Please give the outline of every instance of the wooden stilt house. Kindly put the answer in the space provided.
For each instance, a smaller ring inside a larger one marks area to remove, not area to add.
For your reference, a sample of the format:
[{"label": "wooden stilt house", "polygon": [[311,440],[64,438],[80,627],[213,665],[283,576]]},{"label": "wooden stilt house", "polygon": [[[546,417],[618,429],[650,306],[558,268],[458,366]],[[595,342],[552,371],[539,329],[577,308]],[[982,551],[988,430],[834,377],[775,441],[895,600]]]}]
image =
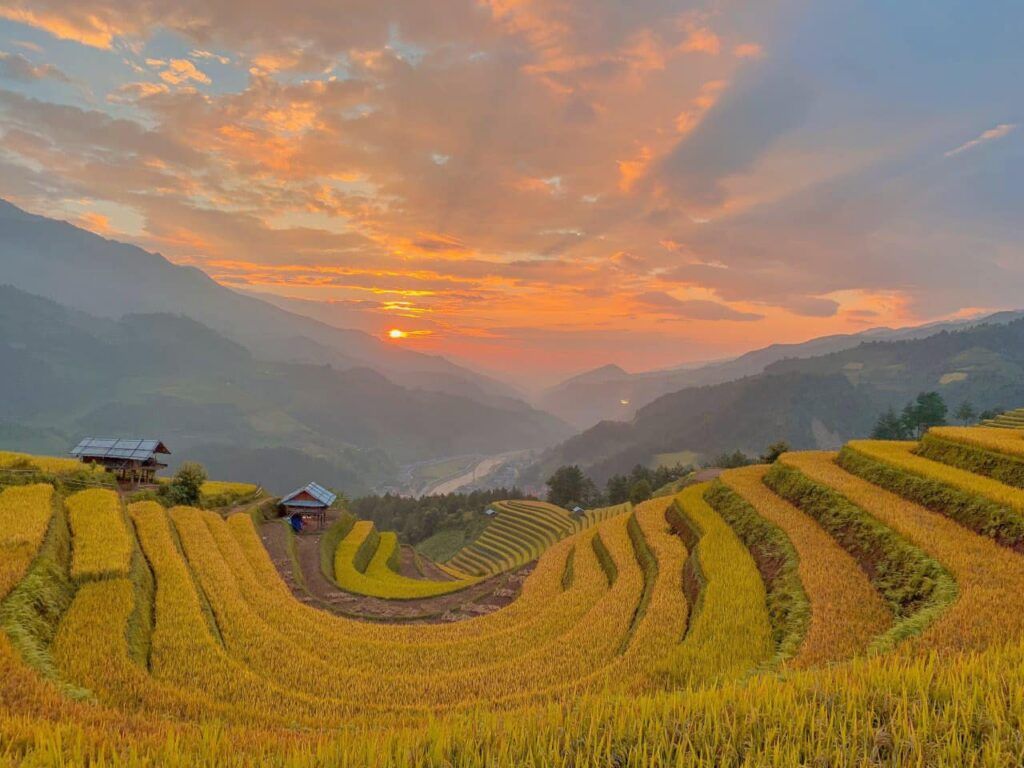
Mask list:
[{"label": "wooden stilt house", "polygon": [[87,464],[99,464],[105,467],[118,478],[119,482],[127,484],[154,483],[157,471],[168,466],[157,459],[157,455],[169,455],[170,452],[160,440],[128,438],[98,438],[86,437],[69,453]]},{"label": "wooden stilt house", "polygon": [[321,528],[325,521],[327,511],[336,500],[336,495],[316,483],[312,482],[302,488],[296,490],[281,499],[280,506],[283,515],[293,518],[297,515],[300,519],[313,518]]}]

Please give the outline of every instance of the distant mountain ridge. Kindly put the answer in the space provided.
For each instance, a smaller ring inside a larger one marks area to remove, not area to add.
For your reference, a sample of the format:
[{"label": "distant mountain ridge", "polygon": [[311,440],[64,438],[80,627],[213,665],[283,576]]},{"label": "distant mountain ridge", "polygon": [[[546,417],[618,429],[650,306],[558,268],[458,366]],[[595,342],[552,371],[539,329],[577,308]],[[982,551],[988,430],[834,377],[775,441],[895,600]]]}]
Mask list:
[{"label": "distant mountain ridge", "polygon": [[850,439],[867,435],[880,412],[889,406],[900,407],[921,391],[938,391],[952,409],[966,400],[979,409],[1003,409],[1024,405],[1024,319],[1010,319],[1015,313],[997,315],[994,322],[951,331],[943,329],[919,339],[865,341],[853,348],[808,358],[789,358],[769,364],[762,373],[718,384],[686,388],[661,396],[639,410],[631,421],[604,421],[547,451],[532,471],[536,481],[561,464],[579,464],[601,481],[636,464],[649,464],[656,455],[691,450],[706,457],[738,449],[755,455],[777,440],[786,440],[795,449],[833,449]]},{"label": "distant mountain ridge", "polygon": [[689,387],[714,385],[762,373],[775,363],[788,359],[802,359],[848,350],[868,341],[895,341],[925,338],[942,332],[968,328],[984,324],[1004,324],[1024,317],[1024,311],[1007,311],[973,319],[942,322],[895,329],[880,327],[852,334],[837,334],[812,339],[802,343],[776,344],[748,352],[732,360],[646,372],[628,373],[618,366],[611,364],[576,375],[545,391],[537,400],[538,406],[584,430],[602,420],[625,420],[633,417],[639,409],[661,396]]},{"label": "distant mountain ridge", "polygon": [[262,467],[281,484],[271,490],[287,490],[285,481],[299,483],[313,465],[323,468],[323,482],[357,493],[391,480],[402,462],[548,445],[571,434],[567,425],[518,401],[508,400],[503,407],[481,403],[461,396],[402,387],[374,370],[258,360],[248,349],[192,319],[172,314],[131,314],[119,319],[99,318],[8,286],[0,286],[0,358],[6,363],[0,381],[0,448],[26,449],[26,433],[32,449],[61,453],[82,435],[154,434],[171,444],[175,461],[200,455],[218,476],[242,480],[255,478],[254,464]]},{"label": "distant mountain ridge", "polygon": [[164,257],[129,244],[109,240],[64,222],[26,212],[0,199],[0,282],[98,317],[116,318],[133,313],[170,313],[186,315],[250,349],[257,357],[275,361],[372,368],[403,385],[485,399],[514,396],[514,391],[500,383],[436,356],[426,355],[389,344],[360,331],[341,329],[223,287],[197,268],[173,264]]}]

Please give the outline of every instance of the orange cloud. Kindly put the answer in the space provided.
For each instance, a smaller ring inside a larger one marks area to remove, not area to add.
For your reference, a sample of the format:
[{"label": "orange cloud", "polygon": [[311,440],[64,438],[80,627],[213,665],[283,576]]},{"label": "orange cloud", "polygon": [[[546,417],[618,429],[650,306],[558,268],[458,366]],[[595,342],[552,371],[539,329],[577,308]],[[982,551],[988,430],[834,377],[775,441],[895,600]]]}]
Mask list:
[{"label": "orange cloud", "polygon": [[688,35],[685,41],[681,44],[680,49],[683,52],[696,52],[716,55],[720,54],[721,44],[720,38],[716,34],[706,27],[701,27],[691,24],[687,24],[686,29]]},{"label": "orange cloud", "polygon": [[[170,84],[176,85],[191,81],[207,84],[211,83],[210,78],[196,67],[191,61],[184,59],[171,59],[167,64],[168,68],[160,73],[160,78]],[[147,59],[147,64],[151,61]]]},{"label": "orange cloud", "polygon": [[94,15],[89,14],[82,18],[72,18],[50,13],[38,13],[25,9],[0,6],[0,17],[31,26],[44,31],[59,39],[70,40],[95,48],[110,49],[114,38],[121,31]]},{"label": "orange cloud", "polygon": [[675,127],[678,133],[683,134],[687,133],[697,126],[705,114],[717,101],[721,93],[727,86],[728,82],[724,80],[714,80],[703,84],[698,93],[690,102],[690,108],[679,113],[675,119]]},{"label": "orange cloud", "polygon": [[623,192],[630,192],[638,180],[642,178],[650,164],[653,152],[649,146],[642,146],[638,156],[630,160],[624,160],[617,163],[620,175],[619,182],[619,189]]},{"label": "orange cloud", "polygon": [[167,85],[163,83],[141,82],[126,83],[118,87],[117,90],[107,96],[107,100],[113,103],[121,103],[132,102],[156,95],[168,93],[169,89]]},{"label": "orange cloud", "polygon": [[76,222],[82,227],[97,234],[106,236],[112,234],[116,231],[111,227],[109,217],[105,215],[95,212],[87,212],[78,217]]}]

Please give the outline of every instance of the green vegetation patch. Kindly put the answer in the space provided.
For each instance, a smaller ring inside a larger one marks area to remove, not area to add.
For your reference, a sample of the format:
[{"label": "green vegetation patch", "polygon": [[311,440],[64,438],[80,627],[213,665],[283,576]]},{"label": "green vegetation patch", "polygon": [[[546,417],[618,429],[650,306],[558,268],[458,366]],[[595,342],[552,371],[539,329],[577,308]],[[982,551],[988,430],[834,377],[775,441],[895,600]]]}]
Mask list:
[{"label": "green vegetation patch", "polygon": [[362,540],[359,544],[353,556],[353,565],[356,571],[360,573],[365,573],[370,563],[380,544],[380,535],[376,528],[371,526]]},{"label": "green vegetation patch", "polygon": [[643,585],[640,598],[637,603],[630,625],[617,650],[618,655],[623,653],[628,646],[639,624],[645,615],[649,606],[658,573],[658,562],[645,537],[634,512],[629,517],[627,524],[627,530],[637,562],[643,574]]},{"label": "green vegetation patch", "polygon": [[655,469],[660,468],[670,468],[679,465],[685,466],[690,465],[696,465],[701,457],[700,453],[690,450],[683,450],[681,451],[655,454],[650,463],[651,467]]},{"label": "green vegetation patch", "polygon": [[955,580],[938,562],[836,491],[807,477],[799,470],[782,462],[776,462],[765,476],[764,483],[777,494],[817,520],[830,535],[857,560],[894,614],[894,626],[872,643],[871,651],[888,651],[903,639],[920,634],[956,597],[957,587]]},{"label": "green vegetation patch", "polygon": [[1018,513],[983,496],[969,492],[931,478],[926,478],[910,471],[887,464],[848,445],[839,454],[837,462],[843,469],[873,484],[884,488],[926,508],[949,517],[974,532],[993,538],[997,543],[1024,552],[1024,518]]},{"label": "green vegetation patch", "polygon": [[598,559],[600,565],[605,574],[610,588],[618,578],[618,568],[606,546],[598,533],[595,533],[592,539],[592,547]]},{"label": "green vegetation patch", "polygon": [[61,681],[58,670],[50,654],[50,647],[62,617],[74,599],[75,585],[70,575],[72,551],[71,534],[65,511],[59,497],[55,496],[53,512],[42,544],[25,577],[13,588],[0,605],[0,625],[24,660],[44,677],[59,684],[68,695],[77,698],[88,697],[88,692]]},{"label": "green vegetation patch", "polygon": [[1000,482],[1020,488],[1024,488],[1024,458],[989,450],[979,446],[950,440],[928,432],[921,440],[916,453],[925,458],[989,477]]},{"label": "green vegetation patch", "polygon": [[562,591],[567,591],[572,585],[574,581],[574,566],[576,550],[574,545],[570,550],[567,556],[561,582]]},{"label": "green vegetation patch", "polygon": [[810,626],[811,606],[798,573],[799,555],[782,529],[765,519],[741,496],[717,479],[705,494],[705,500],[730,526],[751,553],[765,584],[768,610],[776,650],[775,663],[791,658],[798,650]]},{"label": "green vegetation patch", "polygon": [[340,543],[350,532],[356,521],[355,515],[345,512],[325,531],[320,540],[320,563],[323,574],[332,582],[336,582],[335,571],[335,559],[336,551]]}]

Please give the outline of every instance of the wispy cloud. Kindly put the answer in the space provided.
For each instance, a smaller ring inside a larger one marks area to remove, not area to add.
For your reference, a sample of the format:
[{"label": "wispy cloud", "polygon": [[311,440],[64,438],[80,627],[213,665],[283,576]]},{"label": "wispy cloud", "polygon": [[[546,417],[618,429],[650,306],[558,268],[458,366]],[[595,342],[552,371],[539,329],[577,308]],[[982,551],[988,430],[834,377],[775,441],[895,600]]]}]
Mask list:
[{"label": "wispy cloud", "polygon": [[73,82],[62,70],[51,64],[34,64],[23,55],[0,52],[0,78],[25,82],[32,82],[47,79],[51,79],[67,83]]},{"label": "wispy cloud", "polygon": [[[366,297],[412,301],[446,330],[430,338],[444,354],[452,338],[479,340],[463,351],[485,361],[498,329],[513,327],[503,351],[512,366],[582,367],[614,360],[631,367],[673,364],[699,353],[714,357],[781,340],[848,331],[858,323],[901,324],[975,306],[1019,304],[1022,238],[1017,221],[1024,159],[1017,151],[964,175],[953,157],[1016,131],[1018,116],[977,127],[935,149],[933,126],[961,125],[972,115],[997,115],[1024,72],[1013,30],[1024,24],[1024,5],[989,19],[965,2],[892,8],[893,21],[949,37],[879,36],[865,59],[862,30],[876,28],[877,9],[854,3],[842,20],[827,5],[765,0],[742,9],[716,0],[601,2],[582,0],[292,0],[288,3],[187,0],[0,0],[0,15],[12,28],[0,68],[0,193],[37,212],[78,220],[199,267],[226,282],[320,302],[343,302],[345,324],[381,330]],[[88,198],[109,221],[83,217],[74,201]],[[59,85],[62,73],[87,80],[95,93]],[[943,54],[953,44],[966,53],[954,62]]]},{"label": "wispy cloud", "polygon": [[975,148],[985,143],[1003,138],[1007,136],[1019,126],[1017,124],[1003,123],[983,132],[977,137],[966,142],[955,148],[944,153],[944,157],[952,157]]},{"label": "wispy cloud", "polygon": [[227,65],[231,61],[229,57],[221,55],[206,50],[194,49],[190,53],[190,55],[196,58],[211,59],[216,61],[223,65]]},{"label": "wispy cloud", "polygon": [[742,321],[746,322],[764,319],[761,314],[740,311],[719,302],[701,299],[679,299],[667,293],[658,291],[650,291],[638,294],[635,298],[638,303],[646,307],[651,311],[684,319],[711,321]]},{"label": "wispy cloud", "polygon": [[170,84],[177,85],[191,81],[198,82],[204,84],[210,84],[211,80],[207,75],[200,70],[190,61],[186,59],[172,59],[166,63],[167,68],[159,74],[161,79]]}]

